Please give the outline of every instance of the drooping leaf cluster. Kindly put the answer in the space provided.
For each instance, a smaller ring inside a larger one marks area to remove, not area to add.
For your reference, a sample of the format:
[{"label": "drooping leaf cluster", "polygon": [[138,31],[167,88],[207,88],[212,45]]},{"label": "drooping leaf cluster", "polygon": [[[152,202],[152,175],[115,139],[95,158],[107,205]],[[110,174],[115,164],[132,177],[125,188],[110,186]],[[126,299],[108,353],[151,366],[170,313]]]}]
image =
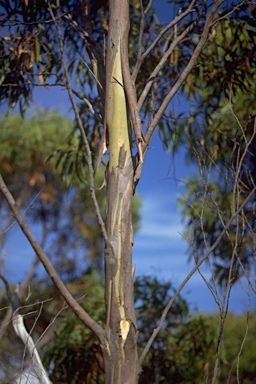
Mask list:
[{"label": "drooping leaf cluster", "polygon": [[[1,45],[2,52],[1,59],[1,89],[0,97],[1,103],[8,103],[12,109],[19,101],[21,110],[25,110],[32,99],[35,86],[58,85],[64,87],[66,83],[56,30],[49,9],[50,3],[44,0],[34,2],[14,1],[1,1],[1,24],[2,28]],[[82,8],[86,5],[78,1],[65,0],[61,2],[60,8],[61,16],[61,29],[65,46],[65,54],[69,72],[75,88],[75,94],[82,97],[90,95],[89,100],[96,110],[97,99],[95,91],[98,79],[96,80],[90,60],[90,45],[94,44],[102,61],[98,65],[104,65],[107,42],[108,18],[107,2],[99,1],[91,3],[89,11]],[[136,58],[136,40],[139,28],[140,6],[138,1],[132,1],[131,6],[131,57]],[[145,27],[145,32],[149,34],[155,15],[150,10]],[[99,84],[102,89],[106,84]],[[54,13],[55,6],[51,5]]]},{"label": "drooping leaf cluster", "polygon": [[[43,86],[49,81],[54,84],[64,85],[63,70],[56,32],[49,10],[49,5],[46,0],[32,2],[16,1],[1,1],[2,13],[2,18],[1,22],[4,33],[1,37],[1,46],[2,50],[1,61],[1,102],[5,102],[8,100],[11,108],[19,102],[21,110],[25,110],[27,106],[32,99],[32,94],[34,86]],[[79,42],[71,27],[69,29],[69,24],[63,20],[63,31],[66,36],[65,43],[66,54],[69,58],[74,57],[76,51],[84,54],[81,50],[83,46],[82,40]],[[63,13],[68,12],[72,13],[73,19],[77,22],[81,13],[81,5],[79,1],[62,1],[62,5]],[[75,62],[73,59],[70,71],[77,70],[74,67]],[[90,78],[87,75],[88,86]]]}]

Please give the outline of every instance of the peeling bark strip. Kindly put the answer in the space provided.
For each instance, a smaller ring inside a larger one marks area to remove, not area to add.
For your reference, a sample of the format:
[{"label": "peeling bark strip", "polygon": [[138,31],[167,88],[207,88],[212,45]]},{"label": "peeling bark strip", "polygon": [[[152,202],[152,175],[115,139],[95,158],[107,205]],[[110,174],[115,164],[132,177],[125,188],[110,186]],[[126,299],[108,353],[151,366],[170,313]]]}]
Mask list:
[{"label": "peeling bark strip", "polygon": [[[124,75],[122,55],[122,47],[127,50],[127,42],[129,30],[129,4],[127,0],[111,0],[110,5],[110,12],[108,46],[106,62],[106,91],[104,125],[105,135],[107,128],[109,141],[110,155],[108,170],[106,177],[107,183],[107,229],[108,243],[105,254],[106,282],[106,308],[107,312],[106,325],[106,333],[108,340],[108,348],[103,347],[106,377],[106,383],[134,384],[138,383],[137,328],[134,308],[132,262],[132,253],[133,237],[131,208],[133,193],[133,180],[134,170],[130,145],[128,122],[128,115],[124,82]],[[106,144],[106,135],[103,144],[103,151]]]},{"label": "peeling bark strip", "polygon": [[[102,141],[97,164],[98,168],[102,157],[109,144],[111,147],[111,140],[110,135],[117,133],[118,128],[112,130],[111,126],[115,120],[117,124],[119,118],[119,127],[120,131],[127,123],[128,113],[126,103],[127,100],[132,121],[132,127],[134,131],[140,161],[143,162],[142,144],[145,140],[140,119],[135,88],[131,77],[128,54],[128,41],[130,25],[129,4],[128,0],[112,0],[110,3],[110,14],[108,44],[108,50],[106,62],[106,76],[104,116],[104,125]],[[122,132],[122,141],[124,138],[124,132],[127,132],[127,137],[125,141],[126,145],[130,148],[128,130],[127,125]],[[120,148],[123,143],[120,142]]]}]

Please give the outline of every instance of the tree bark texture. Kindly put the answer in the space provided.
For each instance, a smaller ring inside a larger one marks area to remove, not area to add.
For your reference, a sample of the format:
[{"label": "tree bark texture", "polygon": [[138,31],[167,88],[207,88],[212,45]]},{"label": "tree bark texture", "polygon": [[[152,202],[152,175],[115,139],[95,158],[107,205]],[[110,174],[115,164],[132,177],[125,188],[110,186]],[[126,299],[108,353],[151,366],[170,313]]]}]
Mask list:
[{"label": "tree bark texture", "polygon": [[129,4],[127,0],[110,0],[110,12],[108,46],[106,62],[105,115],[104,122],[105,130],[108,134],[110,157],[106,174],[107,188],[107,220],[106,224],[108,240],[105,253],[106,291],[106,335],[107,343],[102,347],[105,364],[106,384],[134,384],[138,382],[138,375],[139,371],[137,349],[137,328],[134,308],[133,287],[132,252],[133,240],[132,215],[133,180],[134,170],[129,136],[127,104],[123,81],[122,54],[122,47],[127,46],[125,39],[128,39],[129,23]]}]

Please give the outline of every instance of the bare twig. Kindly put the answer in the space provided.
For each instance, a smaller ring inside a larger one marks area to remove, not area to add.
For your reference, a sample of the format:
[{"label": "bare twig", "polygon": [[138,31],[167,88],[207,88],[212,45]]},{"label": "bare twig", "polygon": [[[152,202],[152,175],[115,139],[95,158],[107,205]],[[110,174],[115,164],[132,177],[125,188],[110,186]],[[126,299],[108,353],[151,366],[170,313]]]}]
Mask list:
[{"label": "bare twig", "polygon": [[204,262],[214,250],[218,245],[221,240],[232,223],[255,193],[256,191],[256,187],[254,187],[250,193],[235,213],[231,217],[214,243],[205,254],[197,263],[191,271],[183,281],[170,300],[164,310],[160,319],[159,324],[154,330],[145,347],[140,357],[139,362],[141,366],[150,348],[156,337],[162,328],[167,315],[170,309],[177,297],[180,293],[187,283],[198,269]]}]

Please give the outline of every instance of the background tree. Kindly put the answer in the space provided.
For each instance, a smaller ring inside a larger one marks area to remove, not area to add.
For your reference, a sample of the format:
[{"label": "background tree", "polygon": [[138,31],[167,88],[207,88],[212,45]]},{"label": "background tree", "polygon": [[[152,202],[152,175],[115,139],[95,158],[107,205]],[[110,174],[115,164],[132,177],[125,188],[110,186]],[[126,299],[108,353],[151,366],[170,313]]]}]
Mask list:
[{"label": "background tree", "polygon": [[[157,125],[165,137],[168,127],[168,120],[171,116],[170,102],[183,85],[187,84],[192,90],[190,75],[206,43],[213,44],[216,25],[238,15],[238,11],[247,14],[251,12],[251,6],[246,3],[229,3],[219,0],[209,5],[205,2],[177,3],[173,18],[167,26],[160,28],[159,24],[152,25],[153,15],[151,10],[152,0],[148,3],[133,1],[129,10],[129,2],[121,0],[110,0],[108,14],[105,6],[91,7],[88,1],[80,2],[47,3],[3,2],[6,33],[2,40],[3,53],[2,58],[2,99],[8,98],[11,107],[19,101],[23,111],[35,85],[44,86],[52,84],[64,86],[68,92],[87,162],[89,187],[96,214],[105,244],[105,290],[106,318],[104,328],[87,314],[70,294],[29,230],[5,184],[1,178],[1,189],[13,213],[54,283],[74,312],[98,337],[104,361],[106,383],[115,382],[137,383],[140,372],[140,368],[156,336],[163,326],[166,317],[178,294],[189,278],[217,247],[225,235],[229,233],[230,227],[254,194],[255,186],[251,184],[247,195],[241,200],[236,198],[241,177],[240,168],[236,169],[237,175],[234,191],[234,203],[230,215],[221,221],[221,228],[215,241],[210,241],[204,254],[197,262],[191,273],[169,301],[156,328],[147,343],[139,359],[137,355],[137,343],[138,333],[133,295],[132,247],[133,243],[131,204],[140,177],[147,148]],[[97,200],[94,177],[95,166],[99,137],[101,141],[97,162],[99,166],[107,147],[109,159],[105,174],[106,182],[107,214],[105,223]],[[213,378],[213,383],[216,379],[220,357],[219,342]],[[106,53],[103,41],[108,31]],[[220,336],[224,333],[222,320]],[[244,160],[243,154],[239,160],[241,165]],[[249,149],[247,144],[243,153],[247,153]],[[79,60],[73,60],[76,53]],[[232,260],[237,256],[234,250]],[[133,37],[138,37],[134,42]]]}]

